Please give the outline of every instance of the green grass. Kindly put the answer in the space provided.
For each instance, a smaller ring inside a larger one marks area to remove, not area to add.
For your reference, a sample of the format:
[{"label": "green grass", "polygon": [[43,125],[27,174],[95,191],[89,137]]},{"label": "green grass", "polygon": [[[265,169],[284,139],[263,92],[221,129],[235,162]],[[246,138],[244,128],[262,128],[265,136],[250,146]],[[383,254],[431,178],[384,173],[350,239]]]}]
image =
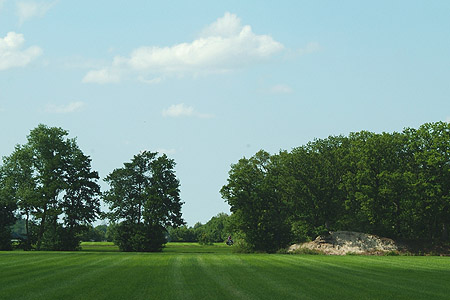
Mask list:
[{"label": "green grass", "polygon": [[83,243],[81,252],[0,252],[0,299],[449,299],[450,291],[450,257],[419,257],[333,256],[261,254],[233,254],[225,244],[217,244],[210,246],[201,246],[197,244],[169,243],[162,253],[121,253],[111,244]]}]

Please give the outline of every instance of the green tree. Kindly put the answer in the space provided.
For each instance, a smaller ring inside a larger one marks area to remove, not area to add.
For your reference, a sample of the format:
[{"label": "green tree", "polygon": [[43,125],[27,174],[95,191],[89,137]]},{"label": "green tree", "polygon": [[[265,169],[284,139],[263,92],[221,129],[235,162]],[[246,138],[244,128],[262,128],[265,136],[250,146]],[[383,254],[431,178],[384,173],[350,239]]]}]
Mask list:
[{"label": "green tree", "polygon": [[221,192],[222,196],[228,203],[231,207],[231,211],[237,220],[238,228],[245,234],[245,238],[253,250],[260,251],[273,252],[287,245],[290,240],[290,225],[288,221],[289,212],[286,205],[283,201],[278,189],[279,170],[276,166],[277,161],[271,158],[270,154],[264,151],[260,151],[249,159],[243,158],[236,164],[232,165],[229,174],[228,184],[222,187]]},{"label": "green tree", "polygon": [[338,229],[341,225],[344,208],[345,193],[342,189],[342,180],[347,168],[346,160],[348,149],[348,139],[341,136],[315,140],[304,146],[293,149],[291,153],[284,152],[280,153],[280,166],[282,170],[280,178],[280,191],[291,212],[292,229],[295,241],[299,241],[314,238],[318,235],[329,231]]},{"label": "green tree", "polygon": [[75,250],[79,244],[78,234],[91,222],[96,218],[99,212],[99,197],[100,189],[97,183],[98,177],[97,172],[91,170],[89,157],[85,156],[76,144],[76,139],[67,139],[68,132],[60,128],[41,125],[32,130],[27,138],[28,142],[22,146],[17,146],[14,152],[8,157],[4,158],[4,172],[7,179],[2,188],[8,190],[8,197],[13,201],[18,204],[20,212],[25,216],[28,241],[36,244],[36,249],[61,250]]},{"label": "green tree", "polygon": [[412,164],[412,171],[414,178],[414,192],[419,198],[415,199],[411,212],[417,225],[412,227],[416,234],[430,239],[448,239],[448,230],[450,223],[450,124],[445,122],[425,123],[417,129],[406,129],[405,132],[409,140],[409,147],[414,156],[414,160]]},{"label": "green tree", "polygon": [[230,222],[230,216],[225,213],[220,213],[214,216],[205,224],[197,227],[194,231],[196,235],[198,242],[202,244],[210,244],[215,243],[222,242],[226,241],[227,237],[232,234],[234,229],[233,230],[232,225]]},{"label": "green tree", "polygon": [[14,213],[16,209],[17,205],[13,198],[9,195],[12,191],[8,188],[12,186],[8,182],[9,179],[7,178],[3,168],[0,168],[0,250],[11,250],[11,231],[10,226],[14,224],[16,220]]},{"label": "green tree", "polygon": [[165,228],[169,226],[176,227],[182,225],[184,222],[181,216],[181,208],[182,204],[179,194],[179,182],[175,175],[175,162],[164,154],[160,156],[156,153],[146,151],[134,156],[130,163],[124,163],[124,167],[116,169],[107,176],[105,180],[110,185],[110,189],[103,194],[104,202],[109,205],[110,211],[107,215],[112,222],[118,223],[115,232],[115,241],[122,251],[160,251],[165,243]]},{"label": "green tree", "polygon": [[406,237],[405,226],[406,209],[411,196],[410,192],[409,153],[407,149],[407,142],[403,134],[395,133],[387,133],[377,134],[365,131],[349,135],[350,145],[349,159],[350,167],[344,178],[344,184],[347,195],[345,203],[347,211],[347,228],[392,237]]},{"label": "green tree", "polygon": [[198,238],[194,228],[184,225],[174,228],[175,227],[170,227],[168,228],[169,240],[171,242],[198,242]]}]

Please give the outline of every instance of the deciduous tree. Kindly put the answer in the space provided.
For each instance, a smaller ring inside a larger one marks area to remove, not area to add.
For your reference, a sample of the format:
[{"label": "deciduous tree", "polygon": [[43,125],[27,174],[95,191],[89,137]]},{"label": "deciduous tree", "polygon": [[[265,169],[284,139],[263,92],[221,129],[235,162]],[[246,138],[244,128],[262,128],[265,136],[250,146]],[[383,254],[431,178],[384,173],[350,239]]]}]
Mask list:
[{"label": "deciduous tree", "polygon": [[110,211],[107,215],[112,222],[117,222],[115,241],[122,251],[160,251],[165,243],[165,228],[169,226],[176,227],[184,223],[181,214],[182,203],[179,194],[179,182],[174,173],[175,162],[164,154],[160,156],[156,153],[145,151],[134,156],[131,162],[124,163],[124,167],[116,169],[107,176],[105,180],[109,183],[110,189],[104,193],[103,199],[109,206]]}]

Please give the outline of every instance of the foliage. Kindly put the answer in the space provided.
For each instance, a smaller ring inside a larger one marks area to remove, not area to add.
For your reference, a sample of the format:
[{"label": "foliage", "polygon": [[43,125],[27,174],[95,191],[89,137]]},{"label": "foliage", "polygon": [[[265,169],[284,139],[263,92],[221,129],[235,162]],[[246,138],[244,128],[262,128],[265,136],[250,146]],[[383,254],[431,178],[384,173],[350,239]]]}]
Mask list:
[{"label": "foliage", "polygon": [[175,227],[168,227],[169,242],[198,242],[198,239],[197,234],[194,228],[185,225],[174,228]]},{"label": "foliage", "polygon": [[198,242],[204,245],[210,245],[214,243],[220,243],[226,241],[229,235],[233,235],[236,230],[234,227],[233,218],[225,213],[219,213],[218,215],[214,216],[205,224],[198,222],[193,227],[183,226],[175,228],[169,227],[168,229],[169,241],[176,242]]},{"label": "foliage", "polygon": [[134,156],[131,162],[124,163],[124,167],[116,169],[107,176],[105,180],[110,185],[110,189],[103,194],[103,199],[109,207],[110,211],[107,215],[111,222],[117,223],[114,236],[114,240],[122,251],[160,251],[165,243],[165,228],[170,226],[175,227],[182,225],[181,208],[182,203],[179,194],[179,182],[174,173],[175,162],[164,155],[160,156],[156,153],[144,151]]},{"label": "foliage", "polygon": [[273,155],[260,151],[250,158],[243,158],[231,167],[227,184],[221,190],[222,197],[230,204],[238,229],[244,233],[246,241],[252,249],[273,252],[291,242],[307,241],[331,230],[350,230],[370,233],[392,238],[409,239],[448,240],[450,220],[450,124],[442,122],[424,124],[417,129],[406,128],[400,133],[375,133],[363,131],[344,136],[331,136],[325,139],[317,139],[303,146]]},{"label": "foliage", "polygon": [[45,243],[44,249],[55,250],[73,250],[77,248],[79,243],[78,235],[84,230],[86,225],[95,220],[99,213],[99,200],[100,188],[97,182],[99,178],[97,172],[91,170],[91,160],[79,148],[76,143],[76,139],[67,139],[68,132],[60,128],[39,125],[29,133],[26,145],[18,145],[10,156],[4,158],[2,177],[0,188],[2,195],[2,199],[6,199],[17,206],[20,213],[25,219],[26,235],[26,249],[30,249],[33,244],[39,251]]},{"label": "foliage", "polygon": [[273,252],[287,245],[290,240],[290,225],[288,222],[289,210],[278,188],[280,176],[280,161],[275,157],[271,157],[267,152],[261,151],[249,159],[243,158],[236,164],[232,165],[229,175],[228,184],[221,189],[221,193],[231,207],[231,211],[235,216],[238,229],[244,232],[248,243],[256,251],[264,251]]},{"label": "foliage", "polygon": [[113,239],[115,243],[121,251],[130,252],[158,252],[162,250],[166,241],[164,233],[164,228],[157,224],[145,223],[134,224],[128,221],[123,221],[117,227]]},{"label": "foliage", "polygon": [[80,235],[80,239],[83,241],[91,241],[95,242],[108,241],[112,241],[112,237],[109,236],[108,232],[109,226],[105,225],[99,225],[95,227],[94,228],[91,224],[90,226],[87,226],[87,228],[85,232]]},{"label": "foliage", "polygon": [[14,224],[16,219],[14,214],[17,204],[8,196],[8,192],[6,188],[4,188],[7,183],[8,179],[5,173],[5,169],[0,168],[0,250],[11,250],[12,247],[11,242],[11,231],[10,226]]}]

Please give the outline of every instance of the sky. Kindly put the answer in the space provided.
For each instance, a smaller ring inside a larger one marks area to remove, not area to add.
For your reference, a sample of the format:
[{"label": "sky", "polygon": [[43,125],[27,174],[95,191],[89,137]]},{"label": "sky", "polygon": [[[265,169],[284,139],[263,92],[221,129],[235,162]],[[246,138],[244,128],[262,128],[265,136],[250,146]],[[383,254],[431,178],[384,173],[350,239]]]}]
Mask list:
[{"label": "sky", "polygon": [[[0,0],[0,157],[10,155],[17,144],[24,144],[30,131],[40,124],[68,129],[70,138],[76,137],[79,146],[92,160],[92,166],[102,179],[143,150],[165,153],[176,162],[176,174],[181,184],[182,212],[187,224],[204,223],[220,212],[229,212],[229,207],[218,191],[227,183],[230,166],[241,158],[252,156],[262,148],[272,154],[301,146],[315,139],[365,130],[376,132],[398,132],[407,127],[417,128],[425,122],[450,121],[450,1],[299,1],[126,1],[82,0],[26,1]],[[101,181],[102,190],[109,187]]]}]

